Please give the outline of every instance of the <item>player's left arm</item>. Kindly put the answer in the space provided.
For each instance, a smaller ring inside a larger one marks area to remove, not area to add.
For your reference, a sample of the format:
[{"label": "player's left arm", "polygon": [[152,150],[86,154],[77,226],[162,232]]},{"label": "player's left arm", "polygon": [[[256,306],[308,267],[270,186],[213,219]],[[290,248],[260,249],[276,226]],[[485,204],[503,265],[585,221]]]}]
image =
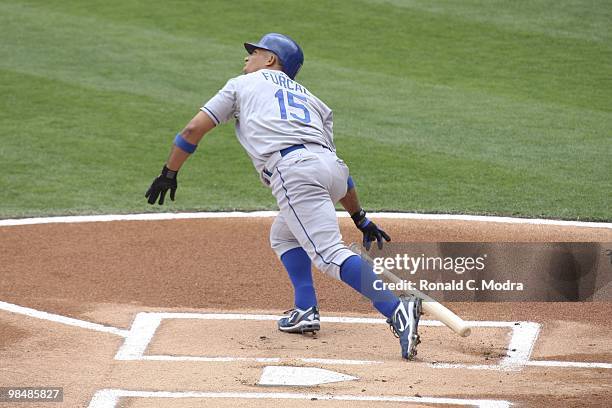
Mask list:
[{"label": "player's left arm", "polygon": [[361,207],[355,186],[350,176],[348,183],[349,187],[345,196],[340,201],[341,204],[350,215],[358,229],[363,233],[363,246],[369,251],[372,241],[376,240],[378,248],[382,250],[383,243],[383,239],[388,242],[392,239],[388,235],[384,230],[380,228],[373,222],[367,218],[365,210]]},{"label": "player's left arm", "polygon": [[214,128],[215,124],[209,115],[200,110],[191,120],[183,130],[176,135],[169,157],[160,174],[153,182],[145,194],[149,204],[155,204],[159,197],[159,205],[163,204],[168,190],[170,190],[170,197],[173,202],[177,188],[177,173],[184,163],[196,149],[198,144],[207,132]]}]

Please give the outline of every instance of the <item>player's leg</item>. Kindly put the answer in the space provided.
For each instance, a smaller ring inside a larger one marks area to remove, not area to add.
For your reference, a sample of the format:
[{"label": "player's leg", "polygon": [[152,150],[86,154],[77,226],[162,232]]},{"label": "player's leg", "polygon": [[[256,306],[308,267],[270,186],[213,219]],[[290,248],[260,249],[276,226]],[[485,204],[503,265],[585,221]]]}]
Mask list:
[{"label": "player's leg", "polygon": [[[379,278],[373,271],[371,266],[351,251],[343,244],[334,207],[333,198],[343,196],[337,191],[341,182],[346,183],[346,177],[339,167],[334,169],[336,161],[335,155],[312,157],[307,153],[288,162],[278,165],[272,185],[280,210],[290,230],[318,268],[334,278],[342,280],[354,289],[371,300],[375,308],[388,318],[389,322],[399,336],[403,358],[412,358],[416,353],[416,345],[419,341],[417,332],[418,320],[420,316],[420,301],[416,299],[401,300],[388,290],[376,290],[374,284]],[[346,193],[346,184],[342,187]]]},{"label": "player's leg", "polygon": [[273,250],[277,255],[286,269],[293,286],[295,294],[295,306],[304,310],[317,305],[317,301],[312,276],[311,260],[289,229],[282,214],[279,214],[273,222],[270,232],[270,243]]},{"label": "player's leg", "polygon": [[313,332],[320,329],[320,321],[315,290],[313,284],[311,262],[310,258],[287,227],[282,214],[279,214],[273,223],[270,233],[270,241],[272,249],[276,252],[285,268],[293,285],[295,309],[288,311],[289,316],[279,320],[278,326],[281,331],[302,333],[307,332]]},{"label": "player's leg", "polygon": [[311,265],[311,261],[304,249],[300,247],[288,251],[283,254],[280,259],[288,273],[295,291],[294,302],[296,307],[305,310],[317,305],[317,300],[312,277]]},{"label": "player's leg", "polygon": [[399,338],[402,352],[402,357],[406,359],[413,359],[416,355],[416,347],[420,342],[418,331],[418,325],[421,313],[421,300],[415,297],[405,298],[398,298],[388,290],[376,289],[375,282],[381,278],[374,273],[369,263],[356,254],[348,259],[341,265],[340,276],[343,281],[372,301],[373,306],[387,318],[387,323],[391,325],[395,334]]},{"label": "player's leg", "polygon": [[[372,301],[373,306],[385,317],[400,341],[402,357],[406,359],[412,359],[416,354],[416,347],[420,342],[418,331],[418,325],[421,313],[421,300],[414,297],[399,299],[391,292],[374,285],[381,278],[374,273],[372,268],[368,262],[357,255],[347,258],[340,267],[340,279]],[[326,160],[334,175],[330,191],[334,203],[346,195],[346,182],[348,175],[348,169],[343,161],[332,155],[326,155]],[[337,171],[332,170],[336,167]]]},{"label": "player's leg", "polygon": [[380,277],[374,273],[372,267],[364,260],[360,256],[355,254],[344,261],[340,268],[340,276],[341,280],[372,301],[374,307],[387,318],[391,318],[400,301],[396,295],[388,290],[377,290],[374,282],[380,281]]},{"label": "player's leg", "polygon": [[346,193],[346,178],[349,173],[343,169],[347,166],[339,166],[335,154],[321,154],[315,155],[307,152],[301,156],[304,160],[300,161],[299,156],[294,159],[277,167],[278,176],[273,178],[273,187],[283,219],[295,238],[320,270],[335,278],[343,281],[372,301],[375,308],[389,319],[401,301],[389,290],[374,290],[374,283],[378,278],[367,263],[347,248],[342,241],[333,200]]},{"label": "player's leg", "polygon": [[282,216],[292,234],[317,267],[334,278],[339,279],[341,263],[346,259],[355,254],[342,243],[335,212],[327,187],[329,176],[325,174],[326,170],[314,153],[299,151],[300,155],[294,154],[290,161],[284,160],[275,170],[272,180],[273,192],[276,198]]}]

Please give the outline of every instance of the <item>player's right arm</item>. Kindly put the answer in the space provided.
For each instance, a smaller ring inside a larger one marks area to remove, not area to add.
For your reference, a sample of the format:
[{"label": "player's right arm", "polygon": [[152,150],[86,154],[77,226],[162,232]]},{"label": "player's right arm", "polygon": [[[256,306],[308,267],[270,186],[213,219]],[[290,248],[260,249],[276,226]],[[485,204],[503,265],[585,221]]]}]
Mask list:
[{"label": "player's right arm", "polygon": [[226,122],[232,118],[236,108],[235,104],[236,98],[236,80],[231,78],[218,93],[206,103],[181,132],[176,135],[169,157],[160,174],[153,182],[145,194],[149,204],[154,204],[158,199],[161,206],[164,202],[166,193],[170,189],[170,197],[173,202],[177,188],[177,173],[187,159],[195,150],[198,144],[206,133],[213,129],[217,124]]},{"label": "player's right arm", "polygon": [[[206,133],[214,128],[215,124],[209,115],[200,110],[192,119],[182,131],[176,137],[180,137],[190,145],[197,146]],[[175,143],[173,146],[169,157],[166,164],[167,168],[174,171],[178,171],[190,155],[189,148],[185,150],[183,149]]]},{"label": "player's right arm", "polygon": [[149,204],[154,204],[158,199],[161,206],[164,202],[166,193],[170,189],[170,199],[174,201],[177,188],[177,173],[184,163],[195,150],[198,144],[206,133],[215,127],[215,124],[208,114],[200,111],[192,119],[183,130],[176,135],[169,157],[166,163],[163,167],[160,175],[156,177],[145,194]]}]

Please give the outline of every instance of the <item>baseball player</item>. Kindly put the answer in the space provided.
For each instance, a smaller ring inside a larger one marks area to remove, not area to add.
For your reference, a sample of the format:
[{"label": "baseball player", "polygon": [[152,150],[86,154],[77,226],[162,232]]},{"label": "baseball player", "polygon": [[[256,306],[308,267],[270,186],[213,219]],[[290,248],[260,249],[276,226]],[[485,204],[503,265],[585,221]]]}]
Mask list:
[{"label": "baseball player", "polygon": [[270,187],[280,210],[270,230],[270,244],[287,271],[294,288],[295,307],[277,322],[279,330],[291,333],[306,333],[320,331],[320,317],[311,272],[311,263],[328,275],[344,282],[371,300],[375,308],[386,317],[393,331],[400,340],[402,358],[413,359],[419,342],[418,325],[422,306],[419,298],[399,298],[389,291],[375,290],[373,284],[377,278],[370,265],[346,247],[342,241],[334,205],[338,202],[349,212],[357,228],[363,233],[363,244],[368,250],[375,239],[379,248],[391,238],[366,216],[366,212],[361,208],[355,187],[347,166],[336,154],[332,129],[333,121],[331,109],[304,86],[294,80],[305,60],[300,46],[288,36],[276,33],[265,34],[258,43],[245,43],[246,55],[243,75],[230,79],[220,91],[203,105],[200,110],[181,132],[176,135],[170,155],[159,176],[155,178],[145,195],[150,204],[163,204],[168,190],[173,201],[177,188],[177,173],[187,158],[193,153],[204,135],[218,125],[234,119],[237,138],[250,157],[264,184]]}]

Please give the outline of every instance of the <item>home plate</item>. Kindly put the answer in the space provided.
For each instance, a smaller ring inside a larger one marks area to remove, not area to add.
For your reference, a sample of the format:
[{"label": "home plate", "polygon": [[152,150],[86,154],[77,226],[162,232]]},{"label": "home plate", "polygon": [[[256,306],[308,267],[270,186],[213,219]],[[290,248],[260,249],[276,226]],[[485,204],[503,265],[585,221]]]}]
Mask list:
[{"label": "home plate", "polygon": [[265,366],[262,373],[258,385],[279,386],[313,386],[321,384],[354,380],[359,378],[348,375],[324,369],[311,367],[275,366]]}]

